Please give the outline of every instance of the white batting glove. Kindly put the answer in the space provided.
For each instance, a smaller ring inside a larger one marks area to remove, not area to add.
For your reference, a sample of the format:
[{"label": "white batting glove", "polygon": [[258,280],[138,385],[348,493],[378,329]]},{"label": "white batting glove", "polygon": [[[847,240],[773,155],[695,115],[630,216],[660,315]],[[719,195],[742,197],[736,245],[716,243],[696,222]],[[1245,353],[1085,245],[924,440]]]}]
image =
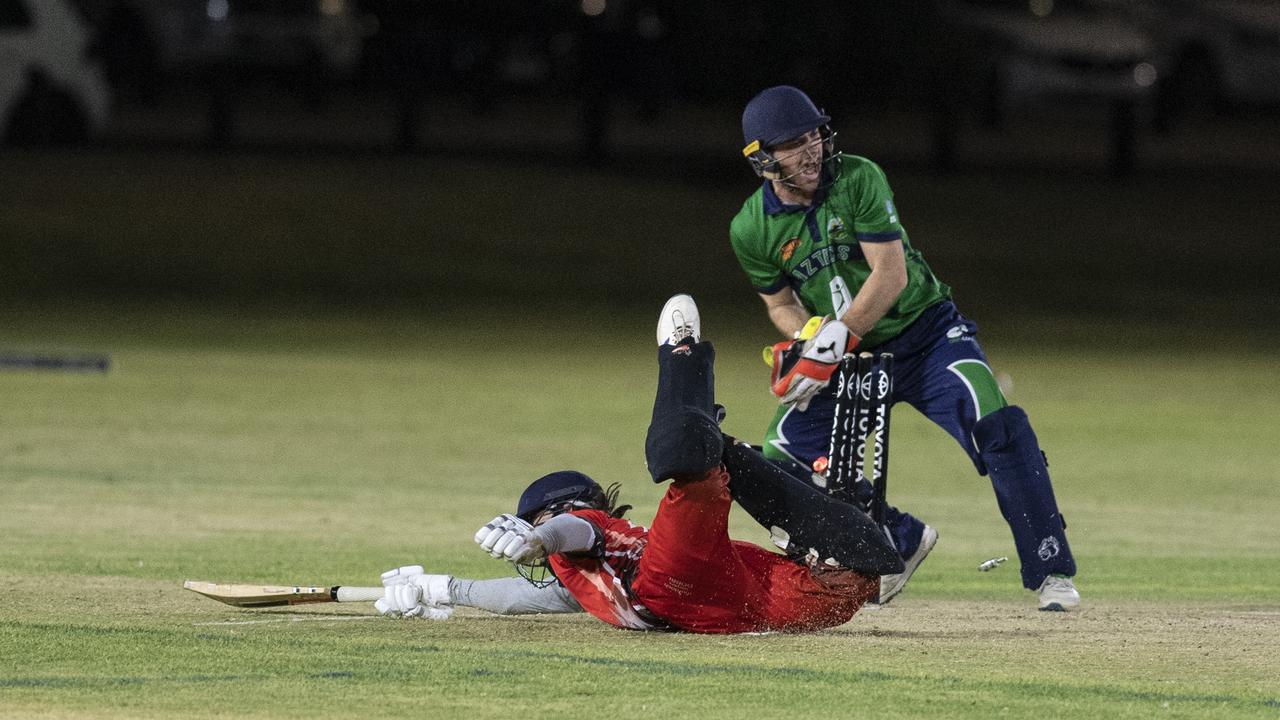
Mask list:
[{"label": "white batting glove", "polygon": [[477,531],[474,538],[481,548],[495,558],[508,560],[514,563],[525,564],[532,564],[540,561],[546,557],[543,540],[530,523],[513,515],[505,514],[496,517]]},{"label": "white batting glove", "polygon": [[385,589],[384,596],[375,602],[375,608],[385,616],[399,618],[418,618],[436,620],[447,620],[454,614],[448,587],[452,576],[436,574],[424,574],[422,565],[412,565],[387,571],[382,574],[382,583]]}]

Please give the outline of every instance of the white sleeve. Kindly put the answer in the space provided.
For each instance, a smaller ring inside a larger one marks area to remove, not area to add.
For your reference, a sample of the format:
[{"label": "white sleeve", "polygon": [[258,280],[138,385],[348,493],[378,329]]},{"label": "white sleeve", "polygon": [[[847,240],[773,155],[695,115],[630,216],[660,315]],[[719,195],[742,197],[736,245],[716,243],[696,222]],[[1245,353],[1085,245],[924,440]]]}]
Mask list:
[{"label": "white sleeve", "polygon": [[539,536],[548,555],[559,553],[577,553],[589,551],[595,548],[601,537],[598,528],[588,520],[569,514],[563,514],[554,517],[535,528],[533,532]]},{"label": "white sleeve", "polygon": [[504,615],[581,612],[582,608],[568,591],[558,581],[540,589],[522,578],[514,577],[480,580],[472,580],[454,577],[449,584],[449,592],[454,605],[478,608],[495,614]]}]

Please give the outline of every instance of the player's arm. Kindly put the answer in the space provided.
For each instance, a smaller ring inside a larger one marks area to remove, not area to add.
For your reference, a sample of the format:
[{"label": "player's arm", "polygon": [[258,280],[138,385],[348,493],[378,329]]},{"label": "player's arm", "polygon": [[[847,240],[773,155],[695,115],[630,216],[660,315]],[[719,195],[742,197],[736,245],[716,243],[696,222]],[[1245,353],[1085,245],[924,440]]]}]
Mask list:
[{"label": "player's arm", "polygon": [[569,592],[557,583],[539,588],[518,577],[477,580],[459,578],[444,574],[425,574],[421,565],[400,567],[383,573],[384,597],[375,602],[375,608],[387,617],[445,620],[451,617],[456,606],[472,607],[501,615],[581,612],[581,607]]},{"label": "player's arm", "polygon": [[806,310],[793,290],[789,287],[784,287],[776,292],[768,294],[759,293],[766,307],[768,316],[777,329],[787,338],[795,338],[809,319],[810,313]]},{"label": "player's arm", "polygon": [[581,612],[582,608],[567,589],[557,582],[538,588],[519,576],[484,580],[469,580],[455,577],[450,584],[450,597],[455,605],[478,608],[494,614],[505,615]]},{"label": "player's arm", "polygon": [[854,335],[862,337],[869,333],[875,325],[894,305],[908,282],[904,247],[900,239],[886,242],[861,242],[860,246],[872,271],[853,299],[844,315],[840,318]]},{"label": "player's arm", "polygon": [[[568,592],[554,589],[558,584],[545,587],[534,587],[521,578],[508,578],[493,580],[460,580],[449,575],[425,574],[421,566],[405,566],[382,574],[385,596],[374,604],[382,614],[394,617],[420,617],[441,620],[451,617],[455,605],[473,606],[499,614],[521,614],[547,612],[576,612],[581,608]],[[491,556],[519,564],[532,565],[544,562],[549,555],[590,553],[598,550],[602,542],[602,532],[588,520],[568,514],[555,516],[535,527],[525,520],[509,514],[496,517],[477,531],[474,540]]]}]

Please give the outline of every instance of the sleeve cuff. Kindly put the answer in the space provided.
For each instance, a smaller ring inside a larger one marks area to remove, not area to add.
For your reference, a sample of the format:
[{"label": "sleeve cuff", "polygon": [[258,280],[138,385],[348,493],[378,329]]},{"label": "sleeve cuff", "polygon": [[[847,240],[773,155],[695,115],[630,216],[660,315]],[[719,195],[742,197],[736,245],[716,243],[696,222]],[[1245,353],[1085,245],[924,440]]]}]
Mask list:
[{"label": "sleeve cuff", "polygon": [[902,235],[901,230],[894,230],[883,232],[855,232],[854,235],[859,242],[869,242],[873,243],[884,242],[888,242],[901,239]]},{"label": "sleeve cuff", "polygon": [[777,293],[789,286],[788,280],[784,277],[777,280],[777,281],[767,286],[755,286],[755,289],[758,293],[766,295],[772,295]]}]

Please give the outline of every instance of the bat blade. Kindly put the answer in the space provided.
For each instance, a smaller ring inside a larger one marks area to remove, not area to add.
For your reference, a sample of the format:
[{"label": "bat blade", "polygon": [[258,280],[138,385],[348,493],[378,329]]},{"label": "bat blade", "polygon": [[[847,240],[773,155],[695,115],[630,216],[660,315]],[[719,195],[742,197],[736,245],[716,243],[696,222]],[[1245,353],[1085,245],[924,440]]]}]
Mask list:
[{"label": "bat blade", "polygon": [[255,584],[228,584],[189,580],[184,582],[184,588],[226,604],[238,607],[256,608],[334,602],[372,602],[383,596],[384,587],[267,585]]},{"label": "bat blade", "polygon": [[189,580],[183,583],[184,588],[218,601],[238,607],[267,607],[317,603],[337,602],[337,587],[286,586],[243,584],[224,584]]}]

